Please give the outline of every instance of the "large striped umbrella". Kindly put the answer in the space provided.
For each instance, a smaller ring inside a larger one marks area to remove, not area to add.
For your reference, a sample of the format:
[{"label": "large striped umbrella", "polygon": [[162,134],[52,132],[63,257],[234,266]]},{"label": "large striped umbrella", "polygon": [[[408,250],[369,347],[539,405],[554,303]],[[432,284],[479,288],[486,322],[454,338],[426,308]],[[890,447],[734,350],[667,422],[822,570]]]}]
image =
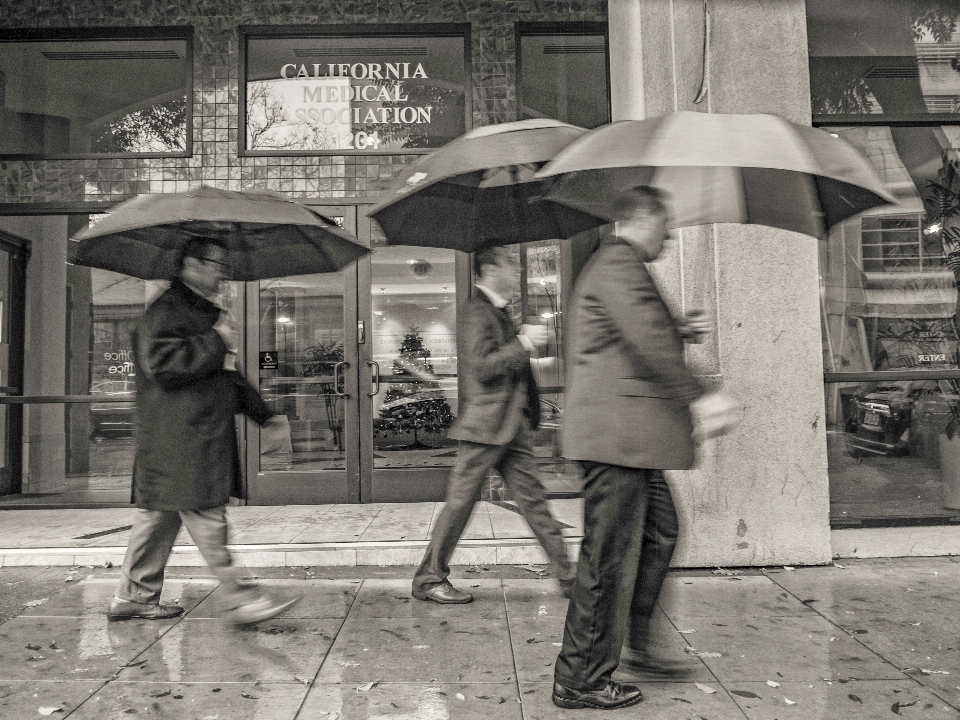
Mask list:
[{"label": "large striped umbrella", "polygon": [[679,227],[713,223],[738,223],[759,224],[822,237],[834,224],[873,207],[895,202],[870,162],[847,141],[829,132],[798,124],[772,114],[734,115],[684,111],[640,121],[621,121],[595,128],[570,144],[536,174],[537,178],[556,181],[545,197],[575,209],[613,221],[624,218],[631,189],[644,185],[657,187],[670,193],[671,226]]}]

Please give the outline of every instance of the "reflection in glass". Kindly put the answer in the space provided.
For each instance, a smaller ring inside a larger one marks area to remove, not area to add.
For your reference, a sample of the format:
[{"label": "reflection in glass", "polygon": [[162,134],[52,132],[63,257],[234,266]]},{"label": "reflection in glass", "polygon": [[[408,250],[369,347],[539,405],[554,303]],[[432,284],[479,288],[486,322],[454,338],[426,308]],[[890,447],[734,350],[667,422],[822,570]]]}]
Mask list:
[{"label": "reflection in glass", "polygon": [[187,150],[187,130],[190,114],[188,95],[189,76],[187,39],[138,39],[116,40],[101,39],[89,40],[0,41],[0,154],[56,154],[181,153]]},{"label": "reflection in glass", "polygon": [[[820,245],[824,370],[832,373],[902,370],[959,370],[957,313],[960,260],[960,178],[957,173],[960,130],[957,126],[896,127],[827,127],[852,142],[869,157],[899,202],[894,206],[874,210],[839,226]],[[960,397],[947,381],[916,379],[826,384],[826,397],[832,517],[835,523],[863,518],[920,517],[954,514],[942,496],[960,477],[944,470],[941,454],[948,420]]]},{"label": "reflection in glass", "polygon": [[455,254],[452,250],[412,247],[380,247],[372,257],[373,360],[379,365],[381,391],[373,397],[374,467],[442,467],[454,465],[457,444],[446,437],[457,413],[457,377]]},{"label": "reflection in glass", "polygon": [[344,359],[344,332],[343,277],[340,273],[318,274],[260,281],[260,390],[266,402],[278,416],[279,425],[260,429],[260,471],[309,470],[341,470],[345,468],[343,398],[337,393],[344,391],[340,364]]},{"label": "reflection in glass", "polygon": [[907,2],[903,0],[864,0],[844,3],[831,0],[807,0],[813,115],[857,115],[912,116],[960,113],[960,37],[957,23],[960,11],[949,3]]},{"label": "reflection in glass", "polygon": [[279,37],[247,37],[246,68],[246,149],[256,151],[387,151],[439,147],[465,132],[465,70],[463,37],[319,37],[301,36]]},{"label": "reflection in glass", "polygon": [[520,119],[546,117],[587,128],[595,127],[610,121],[609,106],[606,38],[604,34],[533,34],[521,29],[518,51],[518,93],[521,105],[518,113]]},{"label": "reflection in glass", "polygon": [[65,405],[66,466],[66,494],[75,501],[96,502],[129,502],[135,445],[136,381],[137,368],[133,356],[132,332],[148,301],[165,289],[165,283],[149,283],[132,277],[98,269],[69,265],[67,271],[68,292],[67,315],[68,320],[67,395],[96,395],[97,402]]}]

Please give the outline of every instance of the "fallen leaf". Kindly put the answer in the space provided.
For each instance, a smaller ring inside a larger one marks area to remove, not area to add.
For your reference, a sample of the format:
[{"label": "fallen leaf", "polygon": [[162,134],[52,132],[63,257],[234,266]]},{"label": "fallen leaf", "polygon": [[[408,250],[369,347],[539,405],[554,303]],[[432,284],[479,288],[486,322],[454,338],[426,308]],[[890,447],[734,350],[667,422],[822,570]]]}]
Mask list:
[{"label": "fallen leaf", "polygon": [[688,629],[684,630],[677,631],[681,634],[687,634],[694,633],[697,631],[694,629]]},{"label": "fallen leaf", "polygon": [[765,682],[767,683],[766,684],[772,687],[779,687],[780,683],[775,681],[769,680]]},{"label": "fallen leaf", "polygon": [[503,704],[506,702],[504,696],[503,698],[502,696],[498,698],[498,704]]},{"label": "fallen leaf", "polygon": [[56,712],[62,712],[62,707],[40,707],[38,711],[42,715],[49,716]]},{"label": "fallen leaf", "polygon": [[526,640],[527,645],[528,644],[532,644],[541,642],[534,637],[534,638],[530,638]]},{"label": "fallen leaf", "polygon": [[45,602],[49,598],[44,598],[37,600],[29,601],[24,604],[25,607],[30,608],[35,607]]},{"label": "fallen leaf", "polygon": [[741,697],[748,698],[753,698],[760,699],[761,696],[749,691],[731,690],[731,693]]},{"label": "fallen leaf", "polygon": [[939,670],[929,670],[920,668],[920,672],[925,675],[935,674],[950,675],[951,673],[947,671]]},{"label": "fallen leaf", "polygon": [[240,694],[243,698],[255,700],[259,699],[259,696],[255,696],[242,692]]},{"label": "fallen leaf", "polygon": [[742,574],[742,570],[730,570],[723,568],[719,567],[712,571],[711,572],[712,574],[728,576]]},{"label": "fallen leaf", "polygon": [[845,566],[842,565],[838,563],[835,562],[834,561],[833,566],[841,569],[845,569]]},{"label": "fallen leaf", "polygon": [[713,688],[707,685],[697,682],[695,684],[698,689],[705,693],[711,694],[718,692]]},{"label": "fallen leaf", "polygon": [[461,693],[457,692],[455,696],[457,699],[462,701],[465,700],[465,696]]},{"label": "fallen leaf", "polygon": [[28,649],[34,651],[38,651],[42,648],[38,645],[31,645],[29,644],[25,646],[27,650]]},{"label": "fallen leaf", "polygon": [[560,642],[554,642],[553,641],[552,646],[558,647],[562,647],[562,643]]},{"label": "fallen leaf", "polygon": [[848,698],[853,701],[858,703],[863,704],[863,703],[862,699],[858,696],[854,694],[848,694]]},{"label": "fallen leaf", "polygon": [[672,697],[671,699],[675,701],[684,702],[682,703],[693,704],[688,700],[684,698],[676,697]]},{"label": "fallen leaf", "polygon": [[431,646],[427,645],[424,645],[420,644],[422,645],[417,645],[413,646],[413,649],[427,649]]},{"label": "fallen leaf", "polygon": [[795,570],[795,567],[791,566],[783,566],[783,569],[788,571],[792,571]]},{"label": "fallen leaf", "polygon": [[357,687],[356,690],[358,692],[365,692],[370,690],[380,682],[378,681],[373,681]]},{"label": "fallen leaf", "polygon": [[718,658],[722,656],[722,654],[717,652],[697,651],[690,653],[696,657],[705,658]]},{"label": "fallen leaf", "polygon": [[153,694],[152,697],[156,698],[168,696],[173,692],[171,690],[167,690],[167,691],[156,694]]},{"label": "fallen leaf", "polygon": [[787,705],[790,705],[797,704],[796,701],[793,701],[785,697],[784,700]]}]

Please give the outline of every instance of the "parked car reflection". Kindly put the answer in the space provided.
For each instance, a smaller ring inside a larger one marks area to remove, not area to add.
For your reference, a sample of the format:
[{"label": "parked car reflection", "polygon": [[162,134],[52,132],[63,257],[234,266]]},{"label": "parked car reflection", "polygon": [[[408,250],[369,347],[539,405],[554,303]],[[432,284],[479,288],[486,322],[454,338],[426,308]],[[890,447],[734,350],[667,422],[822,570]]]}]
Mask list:
[{"label": "parked car reflection", "polygon": [[866,383],[847,399],[845,408],[847,449],[853,455],[859,457],[869,454],[888,456],[925,456],[931,454],[937,435],[942,431],[948,417],[947,402],[957,400],[953,395],[944,396],[935,380],[918,381],[892,381],[877,383]]},{"label": "parked car reflection", "polygon": [[133,379],[104,380],[93,385],[90,390],[91,395],[103,396],[112,400],[130,399],[130,402],[95,402],[90,405],[91,419],[90,440],[100,441],[107,439],[129,438],[133,436],[136,409],[135,396],[135,383]]}]

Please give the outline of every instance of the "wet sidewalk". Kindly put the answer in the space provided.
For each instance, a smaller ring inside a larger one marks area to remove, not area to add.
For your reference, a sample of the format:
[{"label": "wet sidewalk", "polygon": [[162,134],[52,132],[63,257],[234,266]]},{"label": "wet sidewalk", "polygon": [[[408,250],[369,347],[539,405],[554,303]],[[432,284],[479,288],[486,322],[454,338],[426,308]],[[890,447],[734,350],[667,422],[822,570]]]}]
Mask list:
[{"label": "wet sidewalk", "polygon": [[562,634],[565,605],[552,580],[533,568],[500,565],[457,566],[453,583],[476,594],[470,605],[443,606],[411,599],[408,590],[413,567],[269,568],[251,572],[278,597],[305,596],[282,617],[240,630],[216,620],[217,584],[184,568],[170,572],[163,599],[180,601],[188,612],[177,620],[108,622],[104,612],[119,574],[116,569],[9,567],[0,568],[0,659],[5,670],[0,686],[0,719],[44,717],[99,720],[135,717],[208,720],[491,720],[538,720],[605,716],[660,719],[841,720],[893,717],[958,718],[960,703],[960,565],[949,558],[855,560],[828,567],[787,569],[674,571],[669,577],[658,616],[657,644],[662,655],[687,662],[694,672],[687,682],[639,682],[646,698],[639,706],[615,712],[561,710],[550,703],[552,671]]},{"label": "wet sidewalk", "polygon": [[[393,565],[419,564],[426,547],[430,530],[444,503],[425,502],[421,503],[391,503],[228,507],[231,546],[237,564],[248,567]],[[44,509],[0,510],[0,566],[98,565],[121,564],[135,510],[131,508],[106,508],[102,509]],[[514,502],[478,502],[453,561],[459,564],[503,564],[546,563],[546,557]],[[570,553],[575,557],[582,534],[582,499],[559,499],[548,501],[552,513],[561,522]],[[169,566],[203,567],[204,563],[185,530],[180,533]]]}]

